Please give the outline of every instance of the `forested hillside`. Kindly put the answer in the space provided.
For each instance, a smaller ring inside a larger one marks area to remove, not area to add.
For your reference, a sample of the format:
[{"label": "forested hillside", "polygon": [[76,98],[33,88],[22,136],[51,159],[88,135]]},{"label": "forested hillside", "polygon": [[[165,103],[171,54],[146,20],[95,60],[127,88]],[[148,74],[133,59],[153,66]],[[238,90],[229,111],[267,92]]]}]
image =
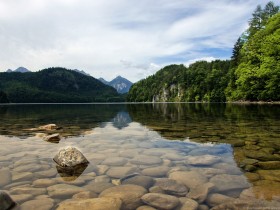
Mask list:
[{"label": "forested hillside", "polygon": [[169,101],[192,102],[198,101],[213,102],[236,101],[275,101],[280,99],[280,19],[279,6],[275,6],[273,2],[269,2],[263,10],[259,5],[254,12],[249,22],[249,27],[238,39],[233,49],[231,60],[225,61],[216,60],[212,62],[200,61],[193,64],[188,67],[181,65],[171,65],[159,70],[156,74],[149,77],[134,84],[131,88],[127,97],[127,101],[148,102],[154,101],[163,102]]},{"label": "forested hillside", "polygon": [[4,103],[8,101],[14,103],[62,103],[67,102],[71,103],[76,102],[100,102],[123,101],[124,99],[119,95],[115,89],[102,83],[98,80],[92,77],[81,74],[80,73],[62,68],[49,68],[38,72],[16,73],[18,72],[8,73],[0,73],[0,96],[1,102]]}]

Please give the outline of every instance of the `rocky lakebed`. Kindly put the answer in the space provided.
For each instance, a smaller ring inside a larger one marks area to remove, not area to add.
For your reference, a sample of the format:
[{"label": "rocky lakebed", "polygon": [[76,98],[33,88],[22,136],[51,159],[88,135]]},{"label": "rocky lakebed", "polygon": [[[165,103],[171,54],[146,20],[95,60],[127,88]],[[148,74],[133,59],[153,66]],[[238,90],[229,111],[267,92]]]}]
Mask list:
[{"label": "rocky lakebed", "polygon": [[[11,209],[32,210],[49,210],[53,209],[64,210],[90,209],[99,210],[151,210],[155,209],[172,210],[195,210],[252,209],[256,208],[271,209],[280,209],[280,178],[279,159],[278,155],[262,156],[260,151],[252,153],[238,162],[234,159],[238,152],[232,145],[228,144],[196,143],[186,139],[182,141],[167,141],[157,133],[138,123],[133,122],[123,129],[118,129],[110,123],[85,132],[81,136],[71,137],[63,136],[56,125],[29,130],[35,134],[24,139],[8,136],[0,136],[0,194],[1,210]],[[65,151],[72,148],[82,153],[82,159]],[[63,159],[65,157],[80,162],[79,167],[75,167],[74,163]],[[54,132],[45,133],[44,129]],[[251,143],[251,147],[258,146]]]}]

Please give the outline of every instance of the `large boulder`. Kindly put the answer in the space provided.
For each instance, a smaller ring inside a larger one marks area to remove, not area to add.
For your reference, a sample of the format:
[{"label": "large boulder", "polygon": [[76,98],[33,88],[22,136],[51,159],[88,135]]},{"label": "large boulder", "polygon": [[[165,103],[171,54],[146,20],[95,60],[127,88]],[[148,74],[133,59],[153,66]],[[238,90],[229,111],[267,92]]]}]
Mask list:
[{"label": "large boulder", "polygon": [[78,149],[74,147],[68,146],[68,147],[61,149],[60,150],[56,156],[53,159],[58,165],[65,168],[68,167],[74,167],[81,164],[88,164],[89,162],[85,157]]},{"label": "large boulder", "polygon": [[9,195],[10,194],[8,194],[4,191],[0,191],[0,210],[5,210],[12,209],[16,204]]}]

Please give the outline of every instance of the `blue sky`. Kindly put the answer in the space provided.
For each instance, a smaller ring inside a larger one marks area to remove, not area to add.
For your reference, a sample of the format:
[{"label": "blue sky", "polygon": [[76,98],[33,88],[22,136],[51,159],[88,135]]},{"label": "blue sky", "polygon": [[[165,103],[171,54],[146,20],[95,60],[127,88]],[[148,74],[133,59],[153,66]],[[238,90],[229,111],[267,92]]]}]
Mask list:
[{"label": "blue sky", "polygon": [[[113,79],[116,75],[121,75],[135,82],[154,73],[165,65],[176,63],[188,65],[198,60],[228,59],[231,55],[232,47],[240,34],[247,28],[249,19],[258,4],[264,5],[269,1],[259,0],[156,0],[108,0],[104,1],[82,0],[11,0],[7,1],[0,1],[0,71],[17,68],[23,66],[33,71],[55,66],[84,70],[96,78],[102,77],[108,80]],[[280,5],[280,0],[276,0],[275,4]]]}]

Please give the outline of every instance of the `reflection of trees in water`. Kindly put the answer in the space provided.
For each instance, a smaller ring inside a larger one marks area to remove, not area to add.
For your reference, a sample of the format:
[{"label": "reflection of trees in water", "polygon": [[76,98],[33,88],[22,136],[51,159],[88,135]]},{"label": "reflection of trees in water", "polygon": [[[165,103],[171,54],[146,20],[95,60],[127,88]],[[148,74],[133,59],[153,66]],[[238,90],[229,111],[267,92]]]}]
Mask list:
[{"label": "reflection of trees in water", "polygon": [[109,121],[117,115],[120,110],[125,110],[125,105],[121,104],[31,104],[29,105],[14,105],[0,106],[0,114],[1,118],[0,131],[0,135],[6,135],[17,136],[22,137],[32,135],[32,133],[22,130],[30,128],[38,127],[42,125],[52,123],[56,124],[63,129],[58,131],[70,135],[82,135],[86,131],[98,127],[100,123]]}]

